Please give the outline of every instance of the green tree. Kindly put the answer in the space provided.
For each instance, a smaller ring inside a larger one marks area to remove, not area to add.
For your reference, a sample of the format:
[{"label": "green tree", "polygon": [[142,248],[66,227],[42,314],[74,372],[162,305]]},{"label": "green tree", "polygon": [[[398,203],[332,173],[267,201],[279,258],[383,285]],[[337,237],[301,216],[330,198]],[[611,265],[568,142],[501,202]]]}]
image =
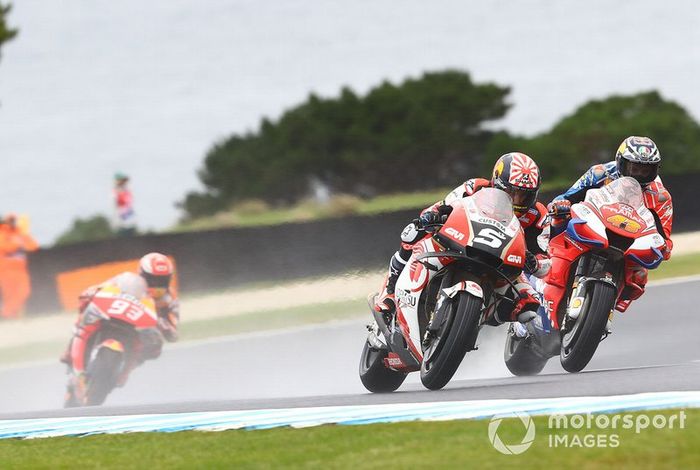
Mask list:
[{"label": "green tree", "polygon": [[0,2],[0,47],[6,42],[14,38],[17,34],[17,30],[11,28],[7,25],[6,18],[11,8],[11,5],[4,5]]},{"label": "green tree", "polygon": [[675,102],[664,99],[656,90],[627,96],[612,96],[605,99],[588,102],[560,121],[549,131],[529,138],[501,133],[492,140],[489,153],[495,155],[514,150],[524,151],[536,159],[546,179],[573,180],[593,164],[612,160],[621,141],[629,135],[641,135],[651,137],[658,145],[663,158],[663,173],[674,173],[700,170],[700,126],[682,106]]},{"label": "green tree", "polygon": [[345,87],[337,98],[324,99],[312,94],[306,102],[284,113],[277,123],[264,119],[256,132],[243,135],[234,135],[214,146],[207,154],[199,176],[206,189],[205,193],[189,193],[181,206],[189,217],[214,213],[243,198],[260,198],[270,202],[293,202],[308,193],[310,181],[320,181],[335,191],[366,195],[454,184],[455,180],[474,172],[480,165],[493,133],[482,128],[483,123],[503,117],[509,108],[506,98],[511,89],[489,83],[476,85],[467,73],[456,71],[425,73],[421,78],[407,80],[397,86],[385,81],[362,97]]},{"label": "green tree", "polygon": [[115,237],[116,233],[112,227],[107,217],[98,214],[83,219],[79,218],[75,219],[72,226],[67,231],[60,235],[56,241],[56,245],[61,245],[106,239]]}]

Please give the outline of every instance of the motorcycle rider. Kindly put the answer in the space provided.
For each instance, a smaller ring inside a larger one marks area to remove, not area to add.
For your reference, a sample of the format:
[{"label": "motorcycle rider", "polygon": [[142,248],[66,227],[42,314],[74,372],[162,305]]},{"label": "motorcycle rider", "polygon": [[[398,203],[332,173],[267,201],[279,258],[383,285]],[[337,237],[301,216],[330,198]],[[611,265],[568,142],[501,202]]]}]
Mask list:
[{"label": "motorcycle rider", "polygon": [[[78,396],[83,396],[85,388],[85,357],[90,339],[99,328],[99,323],[83,324],[83,313],[94,297],[101,289],[116,288],[120,292],[141,299],[151,298],[154,302],[158,318],[158,329],[167,341],[173,342],[178,340],[179,306],[176,291],[170,286],[174,270],[173,264],[167,256],[153,252],[140,258],[138,274],[133,272],[124,272],[100,284],[86,289],[80,296],[79,316],[74,327],[74,334],[61,358],[71,369],[73,375],[68,393],[74,393]],[[131,370],[148,359],[155,359],[160,355],[163,342],[159,340],[149,344],[141,345],[141,349],[131,356],[117,382],[117,386],[124,386]]]},{"label": "motorcycle rider", "polygon": [[[493,170],[491,180],[480,178],[471,178],[448,194],[445,198],[422,211],[419,217],[406,226],[401,235],[401,244],[399,249],[392,257],[389,264],[389,272],[385,279],[381,293],[375,297],[375,310],[383,315],[388,322],[396,311],[395,286],[398,279],[412,253],[413,245],[423,238],[437,225],[442,223],[452,210],[451,203],[461,198],[473,195],[480,189],[492,187],[505,191],[513,199],[513,209],[520,222],[525,234],[527,247],[525,267],[525,272],[542,278],[548,271],[551,265],[545,251],[540,246],[537,241],[548,221],[548,215],[546,207],[536,200],[541,183],[539,168],[532,158],[520,152],[512,152],[502,155],[497,161]],[[509,312],[496,312],[494,319],[497,324],[516,320],[526,322],[534,318],[539,303],[534,294],[534,290],[522,274],[516,282],[518,291],[516,307]]]},{"label": "motorcycle rider", "polygon": [[[571,204],[583,201],[588,190],[601,187],[620,177],[627,176],[636,179],[642,187],[645,205],[653,214],[659,234],[664,238],[666,243],[662,250],[664,260],[670,259],[673,243],[671,239],[673,212],[671,195],[664,186],[658,174],[662,159],[658,148],[651,138],[639,136],[628,136],[617,149],[615,160],[607,163],[595,165],[585,172],[571,188],[553,200],[549,206],[551,217],[551,237],[558,235],[566,228],[570,215]],[[647,281],[648,270],[631,261],[626,267],[627,276],[626,285],[615,308],[621,312],[626,311],[632,301],[638,299],[644,292]]]}]

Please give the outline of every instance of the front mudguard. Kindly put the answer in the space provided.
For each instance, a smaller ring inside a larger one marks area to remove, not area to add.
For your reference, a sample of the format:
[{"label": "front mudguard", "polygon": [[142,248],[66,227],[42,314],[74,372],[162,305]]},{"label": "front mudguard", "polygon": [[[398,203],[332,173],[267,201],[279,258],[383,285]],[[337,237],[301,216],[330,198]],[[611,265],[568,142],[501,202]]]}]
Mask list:
[{"label": "front mudguard", "polygon": [[452,300],[461,292],[466,292],[474,296],[483,300],[484,296],[483,290],[480,285],[473,281],[465,280],[442,290],[436,304],[435,312],[427,326],[426,330],[431,333],[436,333],[440,328],[444,320],[446,311]]},{"label": "front mudguard", "polygon": [[106,348],[120,353],[125,353],[125,348],[124,344],[120,341],[112,338],[105,340],[95,348],[95,352],[102,348]]}]

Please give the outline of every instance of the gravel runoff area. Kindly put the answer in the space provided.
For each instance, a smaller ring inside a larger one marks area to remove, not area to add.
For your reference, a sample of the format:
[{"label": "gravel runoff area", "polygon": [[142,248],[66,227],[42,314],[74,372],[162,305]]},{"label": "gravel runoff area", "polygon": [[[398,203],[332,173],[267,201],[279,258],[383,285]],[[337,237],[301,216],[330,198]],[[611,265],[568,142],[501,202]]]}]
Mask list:
[{"label": "gravel runoff area", "polygon": [[[196,296],[183,297],[182,302],[182,322],[185,323],[276,309],[356,299],[363,297],[379,288],[383,273],[378,271],[358,274],[300,281],[290,283]],[[0,323],[0,349],[26,344],[29,338],[34,342],[48,341],[69,338],[76,315],[70,312],[23,319],[16,321]],[[690,232],[674,235],[674,252],[676,256],[700,252],[700,232]]]}]

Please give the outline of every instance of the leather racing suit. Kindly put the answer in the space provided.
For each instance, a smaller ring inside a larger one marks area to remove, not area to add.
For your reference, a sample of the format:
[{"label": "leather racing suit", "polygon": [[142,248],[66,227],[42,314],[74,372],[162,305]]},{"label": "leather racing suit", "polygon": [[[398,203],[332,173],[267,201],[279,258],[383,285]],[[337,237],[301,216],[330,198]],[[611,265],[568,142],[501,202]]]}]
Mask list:
[{"label": "leather racing suit", "polygon": [[[653,182],[642,186],[645,204],[654,216],[659,234],[665,239],[666,245],[662,253],[666,261],[670,258],[673,245],[671,238],[673,215],[672,197],[663,184],[659,176]],[[594,165],[588,170],[565,192],[554,199],[551,205],[555,205],[557,201],[566,200],[572,204],[584,201],[587,190],[601,187],[621,177],[615,161]],[[632,301],[638,299],[644,292],[648,277],[648,269],[629,261],[626,267],[626,285],[616,307],[618,311],[625,312]],[[551,221],[551,237],[558,235],[565,229],[568,222],[568,217],[552,216]]]}]

